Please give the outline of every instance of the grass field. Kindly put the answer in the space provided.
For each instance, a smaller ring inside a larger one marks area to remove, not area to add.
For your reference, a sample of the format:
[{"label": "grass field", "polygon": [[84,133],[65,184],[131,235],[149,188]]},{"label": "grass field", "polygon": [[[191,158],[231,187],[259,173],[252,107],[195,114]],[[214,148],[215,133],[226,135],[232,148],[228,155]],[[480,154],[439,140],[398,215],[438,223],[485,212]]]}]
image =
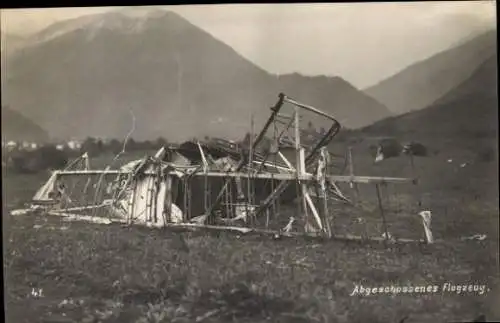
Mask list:
[{"label": "grass field", "polygon": [[[418,161],[419,170],[436,169],[424,179],[421,203],[435,213],[433,231],[436,238],[447,239],[444,243],[432,245],[402,245],[387,248],[380,244],[331,241],[325,242],[285,239],[277,241],[267,237],[246,236],[218,233],[173,233],[169,231],[63,222],[60,218],[33,216],[9,216],[8,210],[21,206],[47,178],[47,174],[31,175],[3,174],[3,227],[6,322],[315,322],[399,322],[406,317],[405,322],[453,322],[470,320],[482,313],[489,319],[500,319],[500,289],[498,273],[498,204],[496,164],[479,165],[472,170],[434,164],[447,161],[447,155],[439,159]],[[438,285],[440,290],[434,293],[351,295],[356,285],[369,287]],[[484,294],[443,292],[440,287],[446,282],[457,285],[470,284],[484,284],[487,288]],[[371,157],[360,157],[356,173],[370,175]],[[482,241],[461,242],[458,236],[486,233],[489,239]],[[406,196],[416,190],[412,188],[407,191],[394,189],[390,192]],[[417,198],[413,197],[402,206],[415,205]],[[110,158],[92,162],[98,168]],[[403,233],[409,234],[421,227],[417,224]],[[43,291],[41,296],[30,295],[33,289]],[[421,237],[422,232],[413,232],[414,236]]]}]

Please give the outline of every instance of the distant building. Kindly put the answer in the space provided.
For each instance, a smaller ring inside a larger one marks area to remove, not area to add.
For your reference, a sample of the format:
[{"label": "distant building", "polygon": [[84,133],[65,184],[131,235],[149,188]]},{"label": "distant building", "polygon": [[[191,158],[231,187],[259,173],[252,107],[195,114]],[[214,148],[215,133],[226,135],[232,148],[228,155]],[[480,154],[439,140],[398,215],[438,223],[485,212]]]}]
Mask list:
[{"label": "distant building", "polygon": [[100,139],[103,144],[105,145],[109,145],[112,140],[113,139],[107,138],[102,138]]},{"label": "distant building", "polygon": [[8,149],[11,150],[16,148],[17,147],[17,143],[14,141],[9,141],[6,146],[7,146]]},{"label": "distant building", "polygon": [[82,146],[80,142],[75,140],[70,140],[72,141],[67,142],[67,145],[69,149],[74,150],[79,150],[81,147]]}]

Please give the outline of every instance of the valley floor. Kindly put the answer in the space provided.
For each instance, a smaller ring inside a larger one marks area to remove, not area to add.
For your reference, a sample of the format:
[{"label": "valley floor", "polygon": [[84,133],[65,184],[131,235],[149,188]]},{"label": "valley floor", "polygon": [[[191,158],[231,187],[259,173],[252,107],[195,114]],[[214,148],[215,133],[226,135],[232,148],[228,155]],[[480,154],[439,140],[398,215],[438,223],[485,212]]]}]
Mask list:
[{"label": "valley floor", "polygon": [[[463,204],[471,206],[461,216],[449,213],[448,217],[457,216],[453,222],[436,219],[435,235],[448,241],[433,245],[406,245],[387,248],[382,245],[339,241],[323,242],[286,239],[276,241],[269,238],[210,233],[173,233],[169,231],[63,222],[60,218],[9,215],[8,210],[29,199],[47,175],[4,175],[3,231],[6,317],[8,322],[286,322],[399,322],[406,316],[405,322],[453,322],[470,320],[484,313],[488,319],[500,319],[500,313],[497,306],[500,296],[498,269],[498,231],[492,225],[498,222],[498,210],[494,202],[462,202],[451,194],[442,193],[436,200],[443,205],[455,206],[458,211]],[[372,287],[439,286],[436,292],[424,293],[352,295],[357,285]],[[443,291],[442,287],[446,282],[456,285],[486,285],[485,293]],[[456,239],[458,235],[450,233],[454,228],[463,233],[466,226],[468,233],[488,233],[487,240],[463,242]]]},{"label": "valley floor", "polygon": [[[164,232],[116,226],[102,226],[79,223],[63,223],[60,219],[26,217],[4,218],[5,272],[5,294],[7,322],[287,322],[397,322],[408,315],[406,322],[447,322],[469,320],[484,312],[489,318],[500,317],[494,306],[498,300],[498,279],[495,268],[497,245],[490,240],[479,242],[446,243],[430,246],[405,246],[386,248],[381,245],[333,242],[319,243],[296,240],[274,241],[268,238],[227,235]],[[440,289],[435,293],[351,295],[357,285],[369,287],[438,285]],[[440,290],[446,282],[453,284],[485,284],[487,289],[481,296],[476,292],[459,293]],[[39,297],[32,295],[33,289],[42,293]]]}]

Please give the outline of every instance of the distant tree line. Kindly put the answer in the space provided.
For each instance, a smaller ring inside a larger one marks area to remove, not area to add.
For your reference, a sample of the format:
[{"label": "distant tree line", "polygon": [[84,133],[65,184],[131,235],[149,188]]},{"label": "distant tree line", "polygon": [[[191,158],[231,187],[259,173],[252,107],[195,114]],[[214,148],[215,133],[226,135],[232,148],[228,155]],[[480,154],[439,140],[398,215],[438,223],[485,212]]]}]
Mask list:
[{"label": "distant tree line", "polygon": [[71,156],[67,152],[58,150],[55,145],[45,145],[33,150],[16,150],[5,153],[2,154],[2,164],[10,170],[16,173],[22,173],[24,174],[35,173],[46,170],[63,168],[68,162]]},{"label": "distant tree line", "polygon": [[[321,138],[327,134],[327,130],[323,127],[315,127],[313,123],[309,121],[306,128],[301,128],[301,142],[304,144],[312,144],[318,142],[320,138]],[[269,130],[266,134],[262,139],[262,145],[267,146],[273,144],[274,138],[273,130]],[[244,136],[242,140],[237,143],[244,147],[249,147],[252,141],[251,139],[251,135],[248,131]],[[285,133],[281,137],[281,142],[283,143],[287,142],[294,143]],[[276,134],[277,137],[280,134],[282,129],[280,128]],[[258,134],[254,133],[254,137],[253,140],[255,140]],[[290,132],[293,132],[293,128],[291,128]]]},{"label": "distant tree line", "polygon": [[[74,149],[64,145],[62,149],[56,144],[45,144],[40,146],[35,149],[25,149],[19,148],[10,150],[6,149],[2,149],[2,166],[14,172],[23,174],[32,173],[53,169],[60,169],[65,167],[69,161],[86,152],[92,157],[96,157],[105,154],[118,154],[124,149],[124,145],[123,141],[115,140],[105,141],[98,139],[89,137],[83,141],[80,148]],[[168,145],[168,141],[161,137],[152,141],[147,140],[143,141],[137,141],[131,138],[127,142],[125,146],[125,152],[138,151],[152,151],[157,150],[164,146]]]},{"label": "distant tree line", "polygon": [[96,138],[88,137],[83,142],[80,149],[81,153],[86,152],[91,156],[96,156],[107,153],[117,154],[123,150],[126,152],[135,151],[147,151],[160,149],[160,148],[169,144],[167,140],[161,137],[154,140],[137,141],[130,137],[126,142],[114,139],[108,141],[104,141]]}]

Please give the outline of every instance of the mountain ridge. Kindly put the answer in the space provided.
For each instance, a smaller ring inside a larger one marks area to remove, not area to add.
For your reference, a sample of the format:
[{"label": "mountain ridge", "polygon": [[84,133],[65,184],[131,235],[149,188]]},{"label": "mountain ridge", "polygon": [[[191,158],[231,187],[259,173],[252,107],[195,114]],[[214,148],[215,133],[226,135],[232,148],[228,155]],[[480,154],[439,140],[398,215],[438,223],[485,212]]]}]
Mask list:
[{"label": "mountain ridge", "polygon": [[416,135],[428,140],[432,137],[435,141],[441,138],[458,140],[464,138],[468,141],[478,138],[496,139],[498,130],[497,60],[496,55],[492,55],[475,70],[472,75],[426,108],[379,121],[360,130],[365,133],[387,135],[391,133],[395,136],[403,136],[409,139]]},{"label": "mountain ridge", "polygon": [[1,111],[2,139],[4,141],[31,141],[39,143],[46,142],[49,138],[48,133],[32,120],[6,106],[2,106]]},{"label": "mountain ridge", "polygon": [[395,74],[365,89],[364,92],[373,97],[397,114],[421,109],[426,107],[472,75],[476,68],[490,56],[496,53],[496,30],[490,30],[463,43],[436,54],[428,58],[414,63]]},{"label": "mountain ridge", "polygon": [[[352,86],[347,81],[341,82],[334,78],[335,87],[324,89],[319,101],[314,92],[315,85],[302,86],[309,82],[330,84],[317,79],[297,80],[271,74],[238,54],[234,49],[175,13],[167,11],[142,18],[132,18],[113,12],[84,20],[103,21],[102,25],[92,25],[87,28],[76,28],[16,53],[8,59],[8,74],[2,85],[6,103],[37,120],[56,137],[84,137],[92,134],[104,137],[122,137],[131,129],[131,117],[128,110],[132,108],[137,121],[136,136],[140,138],[171,137],[174,141],[189,137],[209,135],[241,138],[250,126],[250,115],[257,115],[256,125],[262,124],[269,114],[268,108],[276,102],[278,93],[283,91],[293,97],[322,109],[326,106],[341,114],[346,114],[352,119],[346,127],[365,125],[389,115],[388,109]],[[144,23],[140,31],[120,28],[129,23]],[[351,102],[355,108],[348,108]]]}]

